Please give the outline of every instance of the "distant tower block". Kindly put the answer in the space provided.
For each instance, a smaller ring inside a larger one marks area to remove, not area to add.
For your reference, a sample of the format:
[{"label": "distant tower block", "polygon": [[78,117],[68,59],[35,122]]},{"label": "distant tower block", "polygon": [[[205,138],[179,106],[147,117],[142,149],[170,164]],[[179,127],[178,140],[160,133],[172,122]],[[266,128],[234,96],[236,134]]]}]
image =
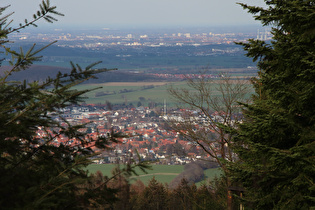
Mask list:
[{"label": "distant tower block", "polygon": [[267,35],[268,33],[266,28],[264,32],[261,32],[258,28],[257,33],[257,40],[267,40]]},{"label": "distant tower block", "polygon": [[166,99],[164,99],[164,117],[167,113],[166,104]]}]

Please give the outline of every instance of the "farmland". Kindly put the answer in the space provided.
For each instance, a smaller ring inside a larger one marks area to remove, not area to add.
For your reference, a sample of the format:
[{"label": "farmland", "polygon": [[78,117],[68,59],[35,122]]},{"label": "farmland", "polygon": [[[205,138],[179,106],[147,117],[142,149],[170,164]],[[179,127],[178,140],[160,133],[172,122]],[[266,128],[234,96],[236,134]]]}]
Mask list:
[{"label": "farmland", "polygon": [[[139,97],[143,97],[145,100],[143,105],[147,105],[151,100],[157,103],[162,103],[166,99],[167,101],[171,101],[171,99],[167,92],[167,89],[170,84],[171,83],[153,82],[149,84],[154,86],[152,87],[154,88],[146,89],[141,88],[149,83],[145,82],[131,82],[127,83],[123,82],[122,83],[118,82],[119,83],[111,83],[91,84],[81,85],[76,89],[90,89],[100,87],[102,88],[89,92],[85,96],[89,98],[85,101],[88,103],[104,103],[108,101],[114,104],[121,104],[127,102],[127,104],[132,103],[135,105],[139,102]],[[99,92],[110,93],[110,94],[98,97],[95,95]],[[181,84],[180,82],[176,84]]]},{"label": "farmland", "polygon": [[[166,100],[167,105],[173,107],[178,105],[174,99],[169,95],[168,90],[171,86],[178,89],[185,88],[192,89],[187,87],[187,83],[184,81],[181,82],[115,82],[109,83],[87,84],[81,85],[75,88],[80,90],[87,89],[101,88],[92,91],[86,94],[86,103],[92,103],[96,104],[99,103],[103,104],[108,101],[113,104],[124,104],[122,103],[130,104],[130,103],[137,107],[137,103],[141,100],[142,105],[147,106],[150,102],[154,102],[157,106],[161,106]],[[217,96],[221,94],[216,88],[218,87],[214,86],[212,94]],[[151,88],[142,88],[149,85],[151,85]]]}]

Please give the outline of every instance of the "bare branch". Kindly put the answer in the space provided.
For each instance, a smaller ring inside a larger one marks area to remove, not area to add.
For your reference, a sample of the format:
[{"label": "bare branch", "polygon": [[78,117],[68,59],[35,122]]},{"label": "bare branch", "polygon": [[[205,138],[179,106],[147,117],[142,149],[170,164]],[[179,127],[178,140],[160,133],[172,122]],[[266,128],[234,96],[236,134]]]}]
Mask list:
[{"label": "bare branch", "polygon": [[170,126],[174,131],[179,133],[187,140],[199,146],[207,154],[218,162],[221,167],[225,170],[225,161],[234,161],[235,159],[233,151],[231,150],[232,140],[232,135],[226,132],[225,127],[236,128],[237,124],[241,122],[242,119],[240,102],[248,102],[249,93],[251,92],[250,84],[247,79],[233,78],[227,74],[221,74],[218,79],[209,79],[204,76],[200,76],[199,78],[186,78],[187,87],[183,88],[176,88],[173,86],[169,88],[169,92],[173,97],[177,101],[186,105],[183,108],[187,107],[198,112],[197,115],[191,112],[184,113],[182,121],[169,119],[168,122]]}]

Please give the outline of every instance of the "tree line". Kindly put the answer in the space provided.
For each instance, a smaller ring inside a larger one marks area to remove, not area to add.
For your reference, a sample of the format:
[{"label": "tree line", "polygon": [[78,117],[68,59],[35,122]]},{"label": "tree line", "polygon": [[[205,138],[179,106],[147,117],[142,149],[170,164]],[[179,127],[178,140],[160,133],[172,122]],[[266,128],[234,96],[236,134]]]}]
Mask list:
[{"label": "tree line", "polygon": [[[159,182],[153,177],[146,186],[141,180],[137,180],[130,184],[127,180],[122,177],[118,177],[107,186],[117,190],[116,196],[114,197],[115,201],[104,205],[98,206],[99,209],[127,210],[131,209],[140,210],[148,209],[155,210],[187,209],[188,210],[193,209],[200,210],[213,209],[215,210],[226,209],[226,195],[224,192],[224,181],[220,178],[215,179],[211,184],[207,183],[198,187],[193,183],[188,182],[185,178],[181,179],[179,183],[177,183],[176,187],[171,187],[165,184]],[[103,177],[101,173],[97,172],[93,176],[94,181],[97,183]]]}]

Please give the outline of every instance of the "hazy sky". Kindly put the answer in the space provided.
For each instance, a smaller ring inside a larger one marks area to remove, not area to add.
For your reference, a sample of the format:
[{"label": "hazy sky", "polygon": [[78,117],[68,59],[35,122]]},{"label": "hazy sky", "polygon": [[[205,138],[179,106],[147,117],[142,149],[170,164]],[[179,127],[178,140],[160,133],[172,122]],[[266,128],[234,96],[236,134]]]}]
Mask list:
[{"label": "hazy sky", "polygon": [[[243,10],[236,2],[246,3],[250,5],[254,5],[263,6],[263,0],[50,0],[51,4],[57,6],[58,10],[66,16],[64,17],[59,17],[59,22],[51,27],[58,27],[64,25],[78,26],[85,25],[93,25],[101,27],[124,26],[134,27],[141,26],[194,26],[245,25],[260,24],[252,19],[252,15]],[[10,9],[6,12],[15,11],[13,18],[16,24],[25,18],[32,19],[32,14],[35,13],[41,0],[1,0],[0,6],[11,5]]]}]

